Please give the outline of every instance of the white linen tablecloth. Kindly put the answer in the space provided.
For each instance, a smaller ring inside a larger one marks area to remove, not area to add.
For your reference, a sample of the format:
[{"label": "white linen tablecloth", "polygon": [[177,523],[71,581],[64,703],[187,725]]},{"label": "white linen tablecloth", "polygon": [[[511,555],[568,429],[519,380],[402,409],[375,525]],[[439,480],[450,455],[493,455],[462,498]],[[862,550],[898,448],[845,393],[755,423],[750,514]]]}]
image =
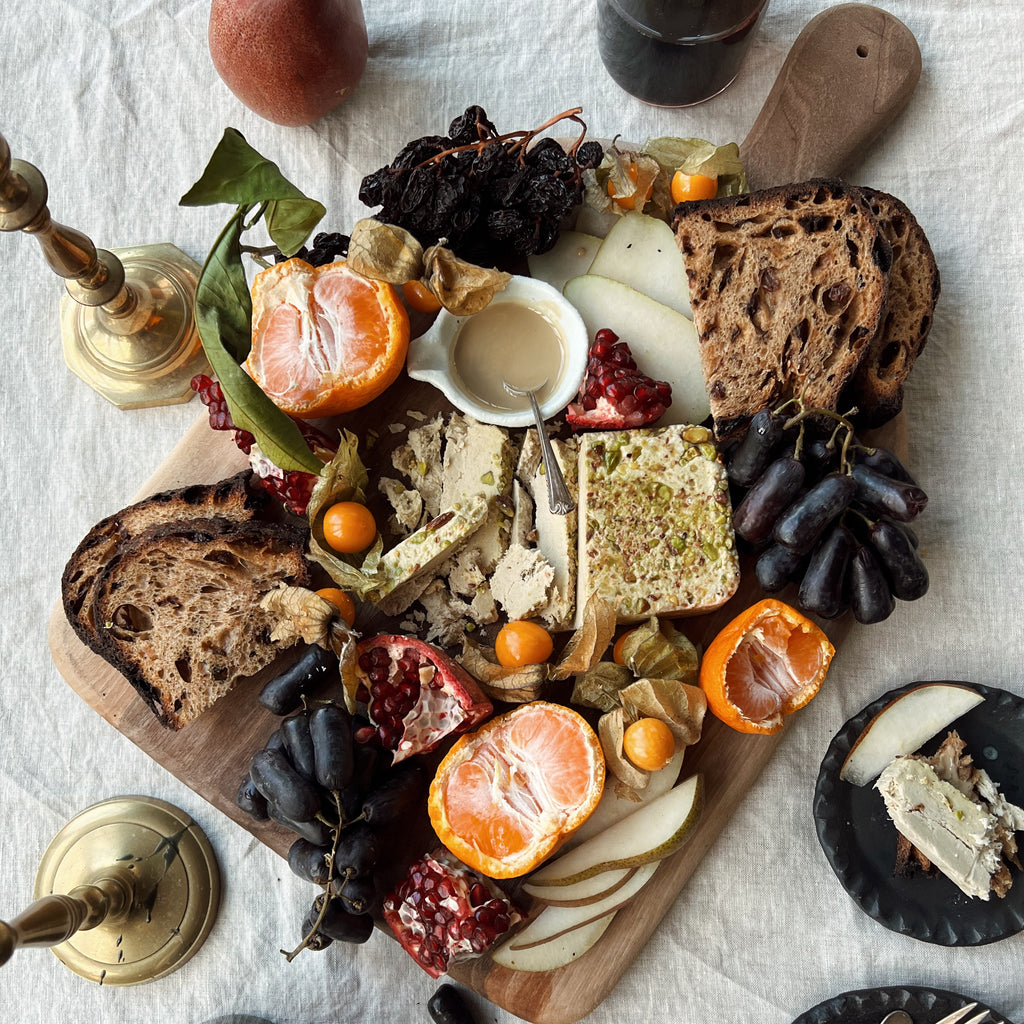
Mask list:
[{"label": "white linen tablecloth", "polygon": [[[853,630],[817,699],[799,715],[770,763],[632,968],[590,1021],[741,1021],[786,1024],[808,1007],[845,990],[915,983],[960,991],[1024,1021],[1024,934],[981,949],[947,949],[894,934],[863,915],[833,877],[815,838],[810,803],[821,755],[843,721],[885,690],[918,678],[969,679],[1024,693],[1020,667],[1024,612],[1020,597],[1024,515],[1022,394],[1024,306],[1020,181],[1024,159],[1024,9],[1014,0],[880,0],[916,34],[925,70],[908,108],[866,154],[851,178],[897,195],[910,206],[929,235],[942,273],[942,293],[931,338],[908,386],[911,465],[932,498],[919,530],[932,580],[930,594],[875,627]],[[531,127],[578,103],[593,137],[697,136],[722,142],[743,139],[801,27],[828,2],[772,0],[740,77],[721,97],[689,110],[646,107],[617,88],[599,63],[592,2],[364,0],[371,56],[362,84],[345,105],[309,128],[280,128],[248,112],[221,83],[210,62],[206,38],[209,3],[187,0],[7,0],[0,15],[0,127],[15,157],[36,164],[48,180],[52,215],[108,248],[170,240],[201,261],[226,217],[224,208],[182,209],[177,200],[198,176],[226,126],[235,126],[298,186],[328,206],[324,230],[345,230],[366,211],[356,199],[359,181],[415,136],[443,131],[468,104],[480,103],[501,130]],[[0,918],[8,919],[28,904],[39,858],[53,835],[77,812],[103,798],[132,791],[162,797],[191,812],[212,838],[226,882],[219,917],[207,943],[180,973],[128,990],[97,987],[70,973],[46,950],[21,950],[0,971],[0,1008],[8,1021],[191,1024],[237,1012],[281,1023],[424,1021],[433,983],[385,936],[286,962],[277,950],[293,945],[311,892],[279,859],[134,747],[83,703],[56,673],[47,648],[47,624],[68,554],[95,521],[126,504],[200,412],[198,404],[129,412],[114,408],[65,370],[57,321],[61,287],[29,237],[0,236],[0,484],[3,494],[0,606],[0,865],[4,880]],[[507,1022],[511,1015],[476,999],[480,1021]]]}]

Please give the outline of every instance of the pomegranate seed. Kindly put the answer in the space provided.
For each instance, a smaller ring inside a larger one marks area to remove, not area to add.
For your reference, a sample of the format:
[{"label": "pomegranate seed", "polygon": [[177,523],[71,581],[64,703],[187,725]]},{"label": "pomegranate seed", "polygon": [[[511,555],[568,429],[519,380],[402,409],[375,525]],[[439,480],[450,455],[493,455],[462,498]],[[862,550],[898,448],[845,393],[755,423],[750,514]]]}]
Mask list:
[{"label": "pomegranate seed", "polygon": [[599,345],[610,346],[618,341],[618,335],[608,328],[602,328],[597,331],[595,337],[595,342]]}]

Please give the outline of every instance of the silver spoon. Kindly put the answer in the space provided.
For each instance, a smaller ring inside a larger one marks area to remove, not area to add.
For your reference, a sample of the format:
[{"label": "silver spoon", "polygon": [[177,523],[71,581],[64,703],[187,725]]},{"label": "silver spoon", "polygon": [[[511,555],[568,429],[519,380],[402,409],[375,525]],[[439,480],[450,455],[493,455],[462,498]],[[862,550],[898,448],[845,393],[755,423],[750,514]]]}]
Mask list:
[{"label": "silver spoon", "polygon": [[528,396],[541,446],[548,492],[549,506],[552,513],[558,515],[565,515],[573,511],[576,507],[566,485],[548,437],[536,397],[536,392],[546,384],[546,379],[533,388],[519,388],[503,380],[504,389],[514,396]]}]

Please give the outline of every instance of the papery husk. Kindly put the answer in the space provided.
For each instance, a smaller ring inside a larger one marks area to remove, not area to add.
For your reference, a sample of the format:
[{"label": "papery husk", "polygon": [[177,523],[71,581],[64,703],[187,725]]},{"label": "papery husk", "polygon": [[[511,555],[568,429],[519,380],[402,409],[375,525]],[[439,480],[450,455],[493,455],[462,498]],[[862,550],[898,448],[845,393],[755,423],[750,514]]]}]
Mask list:
[{"label": "papery husk", "polygon": [[623,711],[628,724],[643,718],[656,718],[668,725],[676,739],[678,745],[689,746],[695,744],[700,738],[707,707],[706,696],[701,688],[672,679],[655,679],[643,678],[622,689],[619,693]]},{"label": "papery husk", "polygon": [[541,698],[548,680],[550,665],[540,664],[517,667],[507,667],[499,664],[492,648],[485,648],[468,636],[463,639],[463,653],[457,660],[477,681],[486,696],[493,700],[516,704],[529,702]]},{"label": "papery husk", "polygon": [[301,640],[308,644],[316,644],[334,653],[338,658],[346,705],[351,713],[356,709],[355,696],[359,683],[356,671],[358,636],[341,616],[337,607],[309,589],[282,584],[261,598],[260,606],[279,617],[270,635],[273,641],[289,645]]},{"label": "papery husk", "polygon": [[598,734],[605,757],[606,769],[623,785],[634,792],[645,789],[651,776],[649,772],[639,769],[627,760],[623,752],[623,738],[625,729],[629,722],[624,708],[620,706],[601,716],[598,722]]},{"label": "papery husk", "polygon": [[424,252],[421,244],[411,233],[400,227],[370,218],[365,218],[356,222],[350,236],[347,259],[349,267],[365,277],[399,286],[410,280],[421,278],[424,272]]},{"label": "papery husk", "polygon": [[616,626],[616,611],[612,605],[593,593],[585,604],[581,618],[581,624],[567,642],[562,652],[560,660],[551,675],[552,679],[563,680],[591,669],[600,662],[612,640]]},{"label": "papery husk", "polygon": [[664,209],[666,214],[675,207],[670,190],[672,177],[678,171],[688,175],[699,174],[717,179],[717,198],[745,193],[748,189],[737,143],[718,146],[705,140],[692,138],[661,137],[645,141],[641,151],[657,160],[662,173],[657,177],[652,202],[659,209]]},{"label": "papery husk", "polygon": [[628,668],[609,662],[601,662],[577,676],[571,698],[571,703],[593,708],[608,713],[621,708],[620,692],[634,681],[634,677]]},{"label": "papery husk", "polygon": [[440,245],[433,245],[424,254],[423,283],[446,310],[457,316],[473,315],[487,306],[495,294],[503,290],[511,279],[511,275],[500,270],[484,268],[460,259],[450,250]]},{"label": "papery husk", "polygon": [[698,653],[692,642],[667,621],[661,623],[656,617],[652,617],[629,633],[622,642],[622,659],[637,678],[676,679],[692,685],[697,684],[699,665]]},{"label": "papery husk", "polygon": [[[661,137],[647,140],[638,150],[619,149],[616,144],[608,148],[598,169],[584,173],[585,202],[594,209],[623,216],[633,212],[641,212],[667,220],[676,203],[671,196],[671,180],[677,170],[687,174],[700,174],[718,179],[717,197],[743,194],[749,189],[736,143],[719,146],[705,140],[693,138]],[[634,208],[627,210],[614,200],[607,189],[610,180],[617,198],[633,196]],[[637,181],[633,182],[629,172],[631,162],[637,169]]]},{"label": "papery husk", "polygon": [[[643,213],[653,197],[653,188],[661,170],[657,161],[640,151],[620,149],[614,143],[606,149],[601,163],[596,169],[584,173],[584,196],[586,204],[603,213],[612,213],[622,216],[628,213]],[[609,191],[609,181],[614,189],[614,197],[620,199],[633,198],[633,205],[629,210],[613,199]],[[635,182],[630,173],[631,165],[636,167],[637,178]],[[663,216],[665,211],[658,211]]]},{"label": "papery husk", "polygon": [[325,539],[322,526],[323,514],[330,506],[342,501],[366,502],[365,490],[368,485],[368,474],[358,454],[358,440],[352,432],[344,430],[339,438],[337,454],[321,471],[307,506],[307,516],[310,526],[309,556],[323,567],[339,587],[363,597],[380,584],[379,565],[384,543],[379,533],[374,543],[365,555],[342,555],[330,548]]}]

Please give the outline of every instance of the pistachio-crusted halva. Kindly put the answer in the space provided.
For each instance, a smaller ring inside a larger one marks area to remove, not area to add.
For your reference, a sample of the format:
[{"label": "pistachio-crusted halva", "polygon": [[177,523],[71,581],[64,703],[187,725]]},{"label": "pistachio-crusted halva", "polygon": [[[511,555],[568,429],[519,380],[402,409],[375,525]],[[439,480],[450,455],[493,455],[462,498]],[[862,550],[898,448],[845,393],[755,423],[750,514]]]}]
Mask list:
[{"label": "pistachio-crusted halva", "polygon": [[726,473],[706,427],[678,425],[658,429],[592,433],[581,437],[579,460],[579,559],[577,609],[583,608],[593,592],[615,606],[620,621],[633,621],[653,615],[682,615],[702,613],[721,606],[737,589],[740,573],[731,520],[731,507]]}]

